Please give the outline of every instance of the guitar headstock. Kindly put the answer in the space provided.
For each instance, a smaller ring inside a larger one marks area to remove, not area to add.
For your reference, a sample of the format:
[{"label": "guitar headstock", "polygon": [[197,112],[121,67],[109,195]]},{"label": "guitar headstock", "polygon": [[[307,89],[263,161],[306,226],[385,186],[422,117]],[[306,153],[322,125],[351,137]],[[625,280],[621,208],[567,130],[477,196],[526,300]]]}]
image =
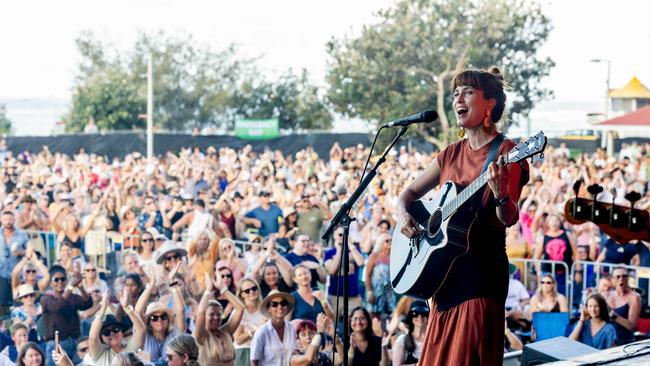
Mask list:
[{"label": "guitar headstock", "polygon": [[534,162],[543,158],[543,152],[547,144],[547,138],[541,130],[540,132],[515,146],[508,154],[506,164],[519,162],[527,158],[532,158]]}]

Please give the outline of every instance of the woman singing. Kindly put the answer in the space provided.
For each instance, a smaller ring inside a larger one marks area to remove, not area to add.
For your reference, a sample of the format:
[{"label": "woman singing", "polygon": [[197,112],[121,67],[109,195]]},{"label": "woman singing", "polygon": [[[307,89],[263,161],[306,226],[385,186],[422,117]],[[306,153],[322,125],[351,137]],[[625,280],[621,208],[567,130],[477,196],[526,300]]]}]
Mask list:
[{"label": "woman singing", "polygon": [[[469,231],[468,239],[470,247],[468,253],[457,258],[442,286],[433,299],[424,346],[419,361],[419,365],[501,365],[503,357],[504,308],[508,287],[508,262],[505,250],[505,228],[514,225],[519,217],[517,204],[522,187],[528,180],[527,165],[511,164],[504,167],[503,160],[498,158],[498,163],[492,162],[488,169],[488,187],[479,192],[478,218]],[[499,135],[495,125],[502,117],[505,106],[504,80],[497,68],[489,70],[465,70],[455,76],[452,85],[454,95],[453,106],[460,129],[459,136],[465,138],[452,144],[443,150],[432,163],[401,195],[398,201],[399,218],[402,228],[401,232],[409,238],[421,233],[421,229],[407,210],[410,204],[441,183],[450,180],[461,186],[467,186],[479,176],[486,159],[491,142]],[[505,138],[497,150],[497,156],[506,155],[516,143]]]}]

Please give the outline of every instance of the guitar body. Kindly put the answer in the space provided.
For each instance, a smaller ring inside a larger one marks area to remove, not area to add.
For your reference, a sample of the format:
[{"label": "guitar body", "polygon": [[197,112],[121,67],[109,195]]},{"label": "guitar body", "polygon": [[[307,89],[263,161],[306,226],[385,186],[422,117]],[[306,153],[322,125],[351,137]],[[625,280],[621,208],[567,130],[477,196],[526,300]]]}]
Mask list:
[{"label": "guitar body", "polygon": [[425,201],[419,200],[414,202],[408,210],[425,232],[418,237],[410,239],[401,233],[401,225],[397,225],[394,231],[390,259],[390,276],[393,289],[398,293],[420,298],[427,299],[435,295],[443,284],[456,259],[469,251],[468,238],[473,224],[477,216],[476,210],[466,205],[449,216],[447,220],[442,220],[441,213],[441,207],[458,194],[458,189],[455,183],[448,181],[442,185],[439,193],[435,198]]}]

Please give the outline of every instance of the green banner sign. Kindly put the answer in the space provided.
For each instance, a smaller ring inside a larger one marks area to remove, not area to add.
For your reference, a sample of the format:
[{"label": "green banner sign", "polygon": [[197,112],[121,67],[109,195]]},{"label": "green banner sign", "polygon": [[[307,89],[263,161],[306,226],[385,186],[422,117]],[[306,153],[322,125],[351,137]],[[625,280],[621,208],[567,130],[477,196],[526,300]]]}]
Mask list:
[{"label": "green banner sign", "polygon": [[235,135],[242,139],[253,139],[257,140],[262,139],[269,139],[279,137],[279,121],[276,117],[272,119],[240,119],[235,121]]}]

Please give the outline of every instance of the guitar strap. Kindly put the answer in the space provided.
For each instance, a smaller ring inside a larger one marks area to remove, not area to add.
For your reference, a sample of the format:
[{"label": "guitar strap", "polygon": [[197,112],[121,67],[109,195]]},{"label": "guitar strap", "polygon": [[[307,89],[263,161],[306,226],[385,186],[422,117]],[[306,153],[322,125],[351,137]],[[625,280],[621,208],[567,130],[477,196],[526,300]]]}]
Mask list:
[{"label": "guitar strap", "polygon": [[[497,153],[499,148],[505,137],[504,133],[499,133],[491,142],[484,166],[483,166],[480,174],[484,173],[488,168],[491,162],[495,161],[497,157]],[[484,191],[485,187],[475,194],[473,200],[476,205],[483,195],[483,193],[478,193]]]},{"label": "guitar strap", "polygon": [[503,133],[499,133],[491,142],[487,156],[483,167],[481,171],[481,174],[487,170],[491,162],[495,161],[499,147],[503,141],[504,139],[504,135]]}]

